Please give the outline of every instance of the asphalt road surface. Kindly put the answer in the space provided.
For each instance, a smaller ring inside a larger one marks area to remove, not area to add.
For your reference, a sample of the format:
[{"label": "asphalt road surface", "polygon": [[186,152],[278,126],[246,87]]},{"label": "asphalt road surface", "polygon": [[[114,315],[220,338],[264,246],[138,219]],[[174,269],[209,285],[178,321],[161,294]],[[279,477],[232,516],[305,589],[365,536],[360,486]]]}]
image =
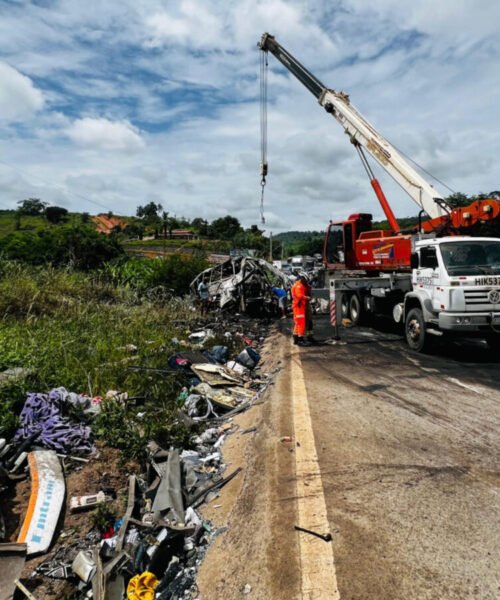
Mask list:
[{"label": "asphalt road surface", "polygon": [[[341,599],[373,599],[500,599],[500,358],[494,358],[482,341],[459,341],[439,344],[431,356],[412,353],[397,332],[362,328],[341,330],[342,341],[335,345],[322,344],[299,349],[331,530],[338,585]],[[333,334],[326,316],[316,317],[316,335],[321,341]]]}]

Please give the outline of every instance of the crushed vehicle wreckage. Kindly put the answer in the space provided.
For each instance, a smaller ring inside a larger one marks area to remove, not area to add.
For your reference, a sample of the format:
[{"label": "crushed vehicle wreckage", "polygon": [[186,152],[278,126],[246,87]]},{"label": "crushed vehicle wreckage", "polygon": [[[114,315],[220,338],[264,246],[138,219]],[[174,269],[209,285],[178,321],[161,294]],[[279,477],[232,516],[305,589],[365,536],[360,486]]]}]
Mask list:
[{"label": "crushed vehicle wreckage", "polygon": [[273,287],[281,287],[287,289],[290,285],[289,278],[281,271],[263,259],[248,257],[233,257],[223,263],[203,271],[191,282],[190,289],[193,295],[197,295],[198,285],[202,282],[206,283],[211,302],[218,304],[221,309],[235,310],[253,316],[271,315],[277,313],[278,303],[277,297],[273,292]]}]

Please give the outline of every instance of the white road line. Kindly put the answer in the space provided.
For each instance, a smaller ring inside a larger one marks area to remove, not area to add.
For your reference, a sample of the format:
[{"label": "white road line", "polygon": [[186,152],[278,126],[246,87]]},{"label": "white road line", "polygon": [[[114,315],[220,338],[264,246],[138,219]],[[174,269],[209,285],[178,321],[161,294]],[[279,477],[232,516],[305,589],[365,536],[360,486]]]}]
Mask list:
[{"label": "white road line", "polygon": [[438,373],[439,369],[427,367],[422,366],[422,365],[420,361],[405,354],[404,357],[410,362],[418,367],[422,370],[426,372],[434,373]]},{"label": "white road line", "polygon": [[480,395],[483,395],[483,391],[479,388],[466,384],[455,378],[450,377],[446,377],[447,380],[454,384],[474,392]]},{"label": "white road line", "polygon": [[[291,367],[291,387],[293,402],[294,440],[300,444],[295,446],[296,466],[296,480],[298,511],[298,526],[323,534],[329,533],[329,526],[322,482],[313,433],[306,388],[300,357],[300,350],[292,346]],[[298,532],[302,582],[301,591],[303,600],[340,600],[337,583],[332,544],[306,533]]]}]

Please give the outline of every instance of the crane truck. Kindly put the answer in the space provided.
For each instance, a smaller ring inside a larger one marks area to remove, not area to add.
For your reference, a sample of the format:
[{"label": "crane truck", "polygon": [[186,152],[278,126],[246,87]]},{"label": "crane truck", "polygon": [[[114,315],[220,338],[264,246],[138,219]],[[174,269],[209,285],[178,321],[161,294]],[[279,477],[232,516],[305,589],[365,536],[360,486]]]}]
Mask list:
[{"label": "crane truck", "polygon": [[[493,237],[475,237],[471,235],[481,224],[498,220],[500,213],[500,200],[494,197],[475,200],[467,207],[453,208],[420,174],[401,153],[370,124],[352,104],[346,93],[328,88],[312,74],[271,35],[265,32],[260,41],[262,74],[269,52],[316,97],[320,105],[339,122],[357,151],[390,226],[391,230],[373,230],[372,215],[365,213],[352,214],[343,222],[330,222],[325,235],[323,258],[327,273],[331,298],[341,298],[336,303],[342,317],[348,317],[354,326],[371,315],[388,314],[404,326],[405,338],[410,348],[419,352],[427,350],[434,336],[455,334],[484,338],[495,353],[500,352],[500,239]],[[378,162],[420,208],[418,224],[413,231],[402,231],[378,180],[374,175],[366,153]],[[262,183],[264,187],[268,168],[264,154],[261,166]]]}]

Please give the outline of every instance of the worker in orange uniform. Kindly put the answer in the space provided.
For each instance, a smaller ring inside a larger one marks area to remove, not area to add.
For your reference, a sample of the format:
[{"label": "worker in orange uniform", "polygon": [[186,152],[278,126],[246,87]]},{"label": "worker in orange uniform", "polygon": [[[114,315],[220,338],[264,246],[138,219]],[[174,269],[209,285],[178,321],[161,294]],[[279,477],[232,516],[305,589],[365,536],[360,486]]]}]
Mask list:
[{"label": "worker in orange uniform", "polygon": [[298,345],[305,346],[309,345],[309,342],[305,339],[307,306],[310,299],[310,289],[308,286],[307,276],[304,272],[300,272],[298,278],[291,288],[293,317],[294,319],[294,343]]},{"label": "worker in orange uniform", "polygon": [[306,290],[306,294],[309,298],[306,307],[306,331],[305,333],[307,341],[314,343],[315,342],[313,328],[313,313],[311,303],[310,301],[312,297],[312,290],[311,277],[308,275],[306,275],[305,286]]}]

